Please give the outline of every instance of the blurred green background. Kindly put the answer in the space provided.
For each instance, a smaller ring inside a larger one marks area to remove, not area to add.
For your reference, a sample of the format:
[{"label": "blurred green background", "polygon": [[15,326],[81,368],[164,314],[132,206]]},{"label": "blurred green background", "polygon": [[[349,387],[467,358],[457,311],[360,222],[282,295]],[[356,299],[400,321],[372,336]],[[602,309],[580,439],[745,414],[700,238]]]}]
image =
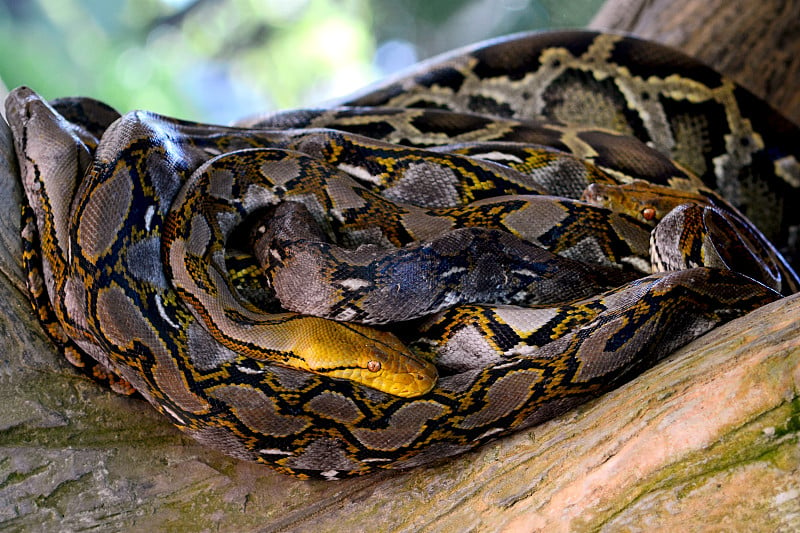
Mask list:
[{"label": "blurred green background", "polygon": [[80,94],[101,99],[122,111],[146,109],[191,120],[224,123],[258,112],[317,104],[329,98],[341,96],[426,57],[476,41],[513,32],[548,28],[585,27],[603,0],[399,0],[395,1],[337,0],[0,0],[0,79],[10,88],[25,84],[49,98]]}]

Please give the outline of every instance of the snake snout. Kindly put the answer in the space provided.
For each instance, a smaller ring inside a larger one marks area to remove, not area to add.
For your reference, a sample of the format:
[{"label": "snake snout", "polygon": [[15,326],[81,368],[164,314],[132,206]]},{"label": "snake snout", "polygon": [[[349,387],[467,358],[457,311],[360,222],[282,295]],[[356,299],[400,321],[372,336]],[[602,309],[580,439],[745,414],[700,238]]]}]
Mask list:
[{"label": "snake snout", "polygon": [[390,350],[383,350],[376,346],[371,347],[372,356],[366,364],[367,373],[372,373],[376,384],[380,383],[380,389],[393,395],[406,398],[410,398],[423,395],[430,391],[436,383],[438,378],[437,368],[431,363],[415,356],[406,349],[400,351]]},{"label": "snake snout", "polygon": [[602,188],[598,184],[592,183],[587,186],[582,195],[580,199],[588,203],[599,206],[603,206],[607,202],[607,198],[602,194]]}]

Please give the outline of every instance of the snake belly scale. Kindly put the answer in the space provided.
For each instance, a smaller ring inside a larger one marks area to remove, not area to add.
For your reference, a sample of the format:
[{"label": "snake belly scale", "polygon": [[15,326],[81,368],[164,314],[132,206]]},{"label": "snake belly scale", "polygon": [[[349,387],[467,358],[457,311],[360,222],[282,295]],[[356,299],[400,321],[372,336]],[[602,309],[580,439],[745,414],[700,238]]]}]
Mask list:
[{"label": "snake belly scale", "polygon": [[[586,32],[559,32],[516,36],[454,52],[329,108],[292,111],[245,120],[231,128],[186,122],[140,111],[120,116],[106,105],[83,97],[47,103],[27,87],[13,90],[6,103],[29,205],[23,209],[24,262],[32,300],[49,336],[70,360],[121,391],[136,391],[194,439],[235,457],[260,462],[295,476],[335,479],[383,468],[409,468],[458,454],[507,433],[545,421],[630,379],[705,331],[797,290],[797,211],[786,208],[799,199],[798,129],[732,82],[676,52],[632,38]],[[607,201],[616,187],[659,199],[679,190],[680,210],[655,216],[650,204],[622,207]],[[728,242],[748,259],[722,251]]]}]

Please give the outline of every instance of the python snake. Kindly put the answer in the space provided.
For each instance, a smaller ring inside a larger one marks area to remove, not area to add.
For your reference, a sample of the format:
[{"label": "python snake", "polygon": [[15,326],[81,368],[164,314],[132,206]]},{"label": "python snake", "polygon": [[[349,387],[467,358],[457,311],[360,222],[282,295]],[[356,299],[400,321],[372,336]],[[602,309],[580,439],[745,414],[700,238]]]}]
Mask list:
[{"label": "python snake", "polygon": [[[231,128],[185,122],[145,112],[119,113],[86,97],[46,102],[28,88],[13,90],[6,104],[29,206],[23,209],[24,262],[34,308],[52,339],[73,363],[122,391],[137,391],[186,434],[233,457],[264,463],[290,475],[335,479],[383,468],[408,468],[458,454],[507,433],[545,421],[632,378],[696,336],[799,288],[791,263],[797,259],[800,130],[736,84],[673,50],[633,38],[587,32],[555,32],[514,36],[456,51],[327,108],[292,111],[244,120]],[[680,198],[661,211],[655,208],[666,197]],[[646,203],[617,201],[616,191]]]}]

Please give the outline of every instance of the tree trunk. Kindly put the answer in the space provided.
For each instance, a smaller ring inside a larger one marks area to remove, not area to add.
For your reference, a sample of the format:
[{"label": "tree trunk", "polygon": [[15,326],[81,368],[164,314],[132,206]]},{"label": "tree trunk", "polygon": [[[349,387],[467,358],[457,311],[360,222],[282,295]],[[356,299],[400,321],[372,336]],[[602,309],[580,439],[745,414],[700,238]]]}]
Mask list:
[{"label": "tree trunk", "polygon": [[[0,203],[0,275],[0,326],[3,363],[0,374],[0,528],[16,530],[261,530],[524,531],[654,529],[743,529],[768,531],[800,529],[800,331],[800,296],[786,298],[706,335],[631,383],[557,419],[430,468],[385,473],[334,483],[299,481],[200,447],[182,435],[144,402],[119,397],[76,375],[46,341],[26,302],[21,270],[18,211],[21,195],[7,126],[0,120]],[[797,78],[800,53],[797,6],[725,0],[642,1],[611,0],[592,26],[630,31],[681,47],[746,83],[751,89],[797,115]]]}]

